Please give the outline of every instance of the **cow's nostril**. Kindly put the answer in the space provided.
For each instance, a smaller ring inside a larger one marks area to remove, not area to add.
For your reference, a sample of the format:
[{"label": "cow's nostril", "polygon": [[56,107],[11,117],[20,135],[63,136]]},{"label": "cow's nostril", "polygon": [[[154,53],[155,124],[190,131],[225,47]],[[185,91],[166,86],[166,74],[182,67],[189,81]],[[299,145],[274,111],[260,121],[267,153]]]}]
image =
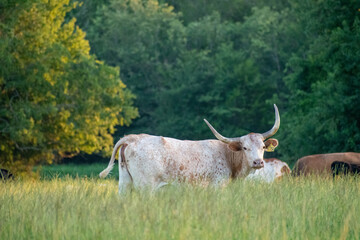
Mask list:
[{"label": "cow's nostril", "polygon": [[264,165],[264,161],[257,159],[259,160],[254,160],[253,162],[253,166],[256,167],[263,167]]}]

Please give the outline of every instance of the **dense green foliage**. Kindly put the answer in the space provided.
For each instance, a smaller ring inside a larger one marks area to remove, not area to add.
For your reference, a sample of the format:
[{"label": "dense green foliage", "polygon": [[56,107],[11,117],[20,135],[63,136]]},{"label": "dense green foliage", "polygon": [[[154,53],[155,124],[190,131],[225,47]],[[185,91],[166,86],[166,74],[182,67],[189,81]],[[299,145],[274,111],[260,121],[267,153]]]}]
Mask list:
[{"label": "dense green foliage", "polygon": [[[96,18],[88,33],[94,51],[100,58],[113,65],[121,65],[121,77],[138,97],[136,103],[139,107],[141,118],[126,132],[144,132],[181,138],[198,139],[211,136],[202,119],[207,118],[226,135],[238,135],[251,131],[267,131],[274,119],[271,104],[266,105],[264,100],[272,98],[283,67],[279,61],[279,57],[270,49],[272,43],[259,42],[255,43],[247,40],[249,27],[263,29],[264,38],[270,38],[271,26],[278,16],[267,7],[264,14],[270,14],[273,20],[265,24],[257,22],[255,17],[248,20],[246,24],[223,22],[216,12],[186,26],[182,25],[180,15],[173,12],[171,7],[164,5],[158,5],[156,1],[111,1],[109,5],[101,10],[102,15]],[[271,65],[265,69],[258,68],[258,61]],[[271,67],[276,65],[275,73],[269,74]]]},{"label": "dense green foliage", "polygon": [[[298,17],[300,31],[304,33],[304,43],[299,50],[301,51],[291,57],[288,61],[288,73],[284,80],[290,91],[288,106],[288,111],[283,115],[287,133],[281,132],[285,143],[296,142],[294,146],[285,145],[281,151],[288,155],[298,157],[304,154],[343,151],[360,151],[360,31],[359,4],[354,1],[320,1],[313,3],[302,3],[297,6],[299,10]],[[312,21],[308,19],[318,19],[318,21]]]},{"label": "dense green foliage", "polygon": [[89,54],[90,47],[83,31],[75,25],[75,18],[65,22],[65,14],[76,6],[70,5],[68,0],[54,2],[42,1],[30,1],[23,3],[10,3],[1,9],[0,41],[0,89],[1,93],[0,102],[0,131],[1,167],[10,167],[12,171],[29,169],[34,163],[45,162],[50,163],[65,156],[71,156],[80,152],[92,153],[101,151],[109,153],[113,142],[112,134],[116,125],[129,125],[132,119],[137,116],[137,111],[132,105],[133,96],[119,79],[119,69],[107,65],[97,60],[95,56]]},{"label": "dense green foliage", "polygon": [[[309,1],[301,2],[293,0],[283,1],[217,1],[160,1],[112,0],[104,2],[104,6],[98,10],[92,25],[88,27],[88,38],[96,54],[108,64],[121,66],[121,77],[138,97],[136,101],[141,117],[124,133],[141,132],[190,139],[200,139],[213,137],[201,120],[206,117],[225,135],[234,137],[251,131],[261,132],[268,130],[273,121],[272,103],[276,103],[280,108],[282,123],[277,137],[280,141],[279,154],[285,161],[292,162],[304,155],[319,153],[349,151],[360,151],[360,101],[359,88],[360,80],[358,70],[360,56],[359,35],[359,11],[355,1]],[[118,135],[122,137],[123,130]]]},{"label": "dense green foliage", "polygon": [[[206,118],[224,135],[234,137],[250,132],[265,132],[271,127],[274,119],[272,104],[278,104],[282,121],[279,133],[275,136],[280,142],[277,156],[290,163],[304,155],[329,152],[360,151],[360,77],[359,73],[360,59],[360,4],[354,0],[325,0],[303,1],[293,0],[271,1],[258,0],[254,1],[238,0],[231,1],[115,0],[88,0],[72,11],[73,5],[63,5],[66,1],[47,5],[21,0],[22,7],[7,4],[1,11],[0,79],[1,93],[0,127],[1,135],[1,158],[12,159],[28,158],[52,160],[56,156],[81,152],[91,153],[102,149],[108,152],[114,125],[129,124],[137,114],[131,106],[133,97],[120,81],[119,76],[135,96],[134,105],[139,108],[140,117],[128,128],[118,128],[115,138],[131,133],[146,133],[188,139],[214,138],[201,119]],[[84,39],[85,33],[75,26],[74,16],[78,20],[77,24],[86,32],[86,38],[90,44]],[[89,54],[90,45],[92,53],[106,64],[97,62],[95,56]],[[75,108],[68,106],[75,103],[83,107]]]},{"label": "dense green foliage", "polygon": [[358,215],[360,208],[360,182],[352,177],[334,180],[318,178],[305,178],[287,179],[271,184],[258,184],[241,180],[232,182],[229,186],[222,188],[204,188],[188,185],[168,186],[155,193],[134,191],[121,197],[117,194],[117,182],[113,180],[83,179],[54,179],[50,181],[14,181],[6,183],[0,182],[0,234],[3,239],[140,239],[360,239],[360,223]]}]

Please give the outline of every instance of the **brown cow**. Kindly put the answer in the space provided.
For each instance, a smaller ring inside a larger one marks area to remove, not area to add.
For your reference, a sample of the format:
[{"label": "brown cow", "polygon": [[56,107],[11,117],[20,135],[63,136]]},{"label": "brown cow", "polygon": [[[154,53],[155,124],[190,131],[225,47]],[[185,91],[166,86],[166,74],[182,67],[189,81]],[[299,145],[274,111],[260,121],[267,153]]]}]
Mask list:
[{"label": "brown cow", "polygon": [[334,162],[341,162],[349,164],[358,165],[360,164],[360,153],[347,152],[345,153],[335,153],[323,154],[311,155],[300,158],[295,164],[293,171],[293,175],[299,175],[320,174],[332,174],[333,172],[331,167]]}]

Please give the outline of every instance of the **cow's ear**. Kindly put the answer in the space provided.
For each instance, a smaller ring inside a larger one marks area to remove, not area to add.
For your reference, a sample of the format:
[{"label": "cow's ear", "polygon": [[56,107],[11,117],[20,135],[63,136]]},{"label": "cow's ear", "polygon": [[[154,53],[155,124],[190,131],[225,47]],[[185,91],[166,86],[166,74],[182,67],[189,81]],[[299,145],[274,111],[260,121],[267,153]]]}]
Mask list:
[{"label": "cow's ear", "polygon": [[229,149],[233,151],[238,151],[242,150],[242,147],[241,142],[232,142],[228,144]]},{"label": "cow's ear", "polygon": [[269,152],[273,152],[274,150],[278,145],[278,140],[276,139],[271,138],[265,141],[265,151]]}]

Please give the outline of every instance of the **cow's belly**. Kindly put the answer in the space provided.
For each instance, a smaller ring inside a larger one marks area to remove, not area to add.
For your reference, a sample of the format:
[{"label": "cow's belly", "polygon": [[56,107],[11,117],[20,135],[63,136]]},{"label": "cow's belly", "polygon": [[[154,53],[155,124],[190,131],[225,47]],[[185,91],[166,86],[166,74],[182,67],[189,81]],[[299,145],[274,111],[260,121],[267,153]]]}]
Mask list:
[{"label": "cow's belly", "polygon": [[231,172],[227,162],[223,144],[215,140],[193,141],[182,141],[170,138],[166,138],[154,136],[149,137],[128,145],[125,152],[128,163],[129,171],[132,176],[135,186],[139,186],[150,185],[155,186],[162,182],[167,183],[177,181],[198,182],[219,184],[230,178]]}]

